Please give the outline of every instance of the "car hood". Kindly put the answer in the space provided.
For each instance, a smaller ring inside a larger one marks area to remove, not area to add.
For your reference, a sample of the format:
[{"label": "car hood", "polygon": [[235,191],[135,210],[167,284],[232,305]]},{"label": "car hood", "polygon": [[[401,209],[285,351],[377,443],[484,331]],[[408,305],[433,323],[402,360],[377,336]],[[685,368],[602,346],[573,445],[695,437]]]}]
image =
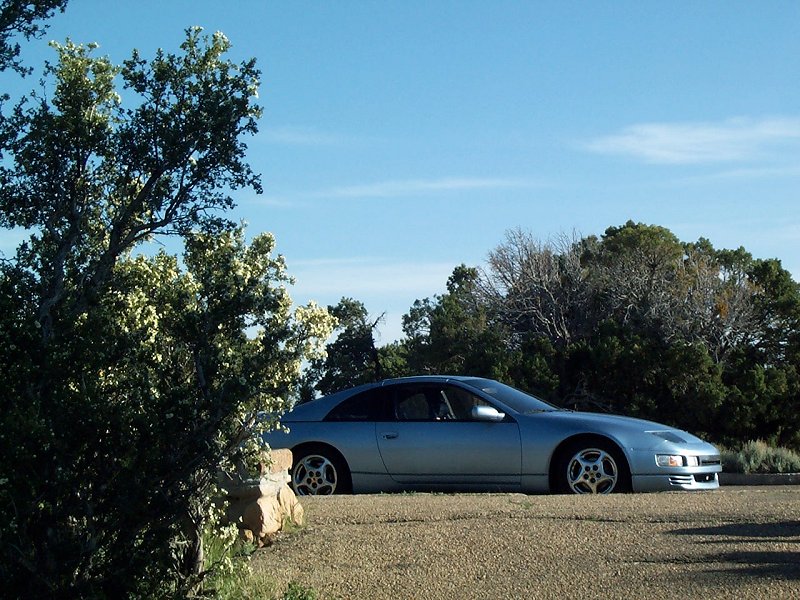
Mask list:
[{"label": "car hood", "polygon": [[570,429],[573,428],[607,434],[626,440],[629,445],[636,440],[640,443],[647,442],[648,447],[676,444],[685,445],[708,445],[706,442],[686,431],[660,423],[626,416],[597,413],[565,411],[555,411],[547,414],[548,418],[560,423]]}]

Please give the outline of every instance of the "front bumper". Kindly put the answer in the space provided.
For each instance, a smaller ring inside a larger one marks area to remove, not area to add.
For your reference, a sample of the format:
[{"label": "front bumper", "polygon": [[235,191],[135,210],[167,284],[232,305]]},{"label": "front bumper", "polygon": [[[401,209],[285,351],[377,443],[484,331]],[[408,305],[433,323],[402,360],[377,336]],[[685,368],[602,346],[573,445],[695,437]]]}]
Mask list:
[{"label": "front bumper", "polygon": [[702,472],[687,474],[667,473],[655,475],[633,475],[632,480],[632,487],[634,492],[680,491],[692,491],[713,490],[719,488],[718,472]]}]

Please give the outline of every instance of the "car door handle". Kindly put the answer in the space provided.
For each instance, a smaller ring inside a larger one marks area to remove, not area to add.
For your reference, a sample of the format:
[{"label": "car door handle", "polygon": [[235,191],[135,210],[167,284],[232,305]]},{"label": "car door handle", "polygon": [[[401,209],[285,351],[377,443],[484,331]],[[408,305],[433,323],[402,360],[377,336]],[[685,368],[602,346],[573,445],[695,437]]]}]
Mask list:
[{"label": "car door handle", "polygon": [[385,439],[395,439],[399,436],[397,432],[384,432],[380,435]]}]

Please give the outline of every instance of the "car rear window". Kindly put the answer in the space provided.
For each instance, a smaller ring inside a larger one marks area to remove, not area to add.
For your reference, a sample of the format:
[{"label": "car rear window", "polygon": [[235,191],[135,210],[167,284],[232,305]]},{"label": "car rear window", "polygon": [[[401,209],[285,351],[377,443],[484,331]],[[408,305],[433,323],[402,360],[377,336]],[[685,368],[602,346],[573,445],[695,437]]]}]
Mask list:
[{"label": "car rear window", "polygon": [[382,400],[383,396],[381,389],[371,389],[353,396],[345,400],[332,409],[324,419],[326,421],[373,421],[382,420],[385,413],[385,404]]}]

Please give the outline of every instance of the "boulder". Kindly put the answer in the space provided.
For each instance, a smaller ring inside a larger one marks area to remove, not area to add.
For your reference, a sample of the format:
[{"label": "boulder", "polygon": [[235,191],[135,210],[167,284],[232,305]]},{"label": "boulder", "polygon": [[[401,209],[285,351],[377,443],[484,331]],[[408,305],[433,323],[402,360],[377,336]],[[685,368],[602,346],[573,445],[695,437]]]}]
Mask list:
[{"label": "boulder", "polygon": [[259,464],[260,477],[247,479],[241,476],[242,468],[233,474],[221,474],[219,480],[221,486],[226,492],[226,517],[229,522],[239,524],[241,538],[261,546],[269,542],[271,538],[288,524],[299,526],[304,523],[304,510],[289,485],[290,478],[289,473],[292,462],[291,450],[273,450],[268,461]]}]

